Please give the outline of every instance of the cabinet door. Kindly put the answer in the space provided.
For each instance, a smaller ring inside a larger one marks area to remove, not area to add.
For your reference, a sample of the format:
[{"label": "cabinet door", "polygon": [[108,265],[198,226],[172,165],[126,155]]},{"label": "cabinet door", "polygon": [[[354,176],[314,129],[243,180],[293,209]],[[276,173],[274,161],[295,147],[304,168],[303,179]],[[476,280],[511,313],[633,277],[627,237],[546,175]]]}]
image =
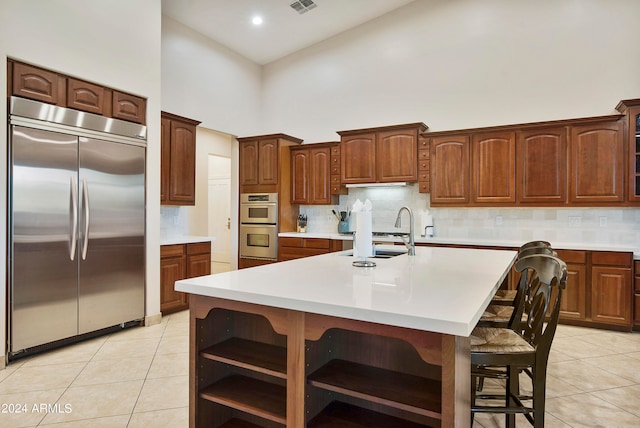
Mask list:
[{"label": "cabinet door", "polygon": [[631,269],[627,268],[602,266],[593,266],[591,271],[592,277],[591,316],[593,321],[609,324],[615,324],[629,326],[631,325],[631,301],[632,297],[631,286]]},{"label": "cabinet door", "polygon": [[469,174],[470,166],[469,155],[470,149],[469,138],[466,136],[451,136],[447,137],[436,137],[431,140],[431,154],[430,158],[431,164],[430,170],[431,174],[431,204],[464,204],[469,202]]},{"label": "cabinet door", "polygon": [[105,100],[105,87],[80,80],[71,78],[67,78],[67,98],[66,107],[101,115],[105,115],[105,110],[104,106]]},{"label": "cabinet door", "polygon": [[628,148],[629,152],[628,156],[629,162],[628,201],[640,202],[640,107],[639,107],[629,109],[628,118]]},{"label": "cabinet door", "polygon": [[343,137],[341,141],[341,180],[342,184],[370,183],[376,181],[376,167],[375,169],[376,154],[375,133],[362,134],[352,135]]},{"label": "cabinet door", "polygon": [[206,254],[201,254],[189,255],[187,258],[187,270],[186,277],[189,278],[208,275],[211,273],[211,257],[210,253]]},{"label": "cabinet door", "polygon": [[515,133],[508,133],[499,133],[477,134],[473,135],[472,154],[472,169],[473,173],[472,184],[472,202],[477,203],[515,203]]},{"label": "cabinet door", "polygon": [[376,153],[376,177],[378,182],[413,182],[417,181],[417,130],[397,131],[377,132]]},{"label": "cabinet door", "polygon": [[239,151],[239,165],[240,171],[239,173],[240,185],[254,185],[258,184],[258,141],[252,141],[250,142],[244,142],[240,144]]},{"label": "cabinet door", "polygon": [[56,73],[21,63],[13,63],[13,68],[12,77],[13,81],[12,88],[12,94],[18,96],[58,105],[64,105],[63,101],[65,96],[64,87],[65,81],[64,77],[60,76]]},{"label": "cabinet door", "polygon": [[166,313],[184,309],[188,304],[186,294],[174,290],[174,283],[178,280],[184,279],[186,275],[186,256],[178,256],[161,258],[160,263],[161,301],[161,312]]},{"label": "cabinet door", "polygon": [[259,141],[258,148],[258,184],[278,184],[278,143],[277,139],[272,139],[268,140]]},{"label": "cabinet door", "polygon": [[601,123],[571,127],[570,138],[569,198],[570,202],[621,202],[624,198],[623,189],[624,169],[623,152],[622,121],[609,121]]},{"label": "cabinet door", "polygon": [[579,264],[571,264],[567,263],[567,270],[568,276],[566,289],[563,292],[560,310],[560,319],[571,319],[584,320],[586,317],[586,269],[585,265]]},{"label": "cabinet door", "polygon": [[567,148],[566,127],[555,127],[522,131],[518,133],[516,152],[517,173],[516,188],[518,202],[523,203],[552,204],[563,204],[566,200],[566,164]]},{"label": "cabinet door", "polygon": [[117,91],[113,91],[112,100],[113,117],[116,118],[142,124],[146,124],[146,99]]},{"label": "cabinet door", "polygon": [[162,203],[168,201],[169,191],[169,185],[171,154],[171,120],[162,116],[161,121],[161,189],[160,187],[161,194],[160,198]]},{"label": "cabinet door", "polygon": [[309,204],[331,204],[331,185],[330,181],[331,173],[331,158],[330,147],[322,148],[310,149],[309,199]]},{"label": "cabinet door", "polygon": [[291,175],[292,182],[291,199],[293,204],[309,204],[309,176],[310,178],[309,152],[308,148],[303,150],[291,150]]},{"label": "cabinet door", "polygon": [[195,151],[196,127],[193,125],[172,120],[171,124],[170,167],[169,192],[169,199],[182,205],[195,205]]}]

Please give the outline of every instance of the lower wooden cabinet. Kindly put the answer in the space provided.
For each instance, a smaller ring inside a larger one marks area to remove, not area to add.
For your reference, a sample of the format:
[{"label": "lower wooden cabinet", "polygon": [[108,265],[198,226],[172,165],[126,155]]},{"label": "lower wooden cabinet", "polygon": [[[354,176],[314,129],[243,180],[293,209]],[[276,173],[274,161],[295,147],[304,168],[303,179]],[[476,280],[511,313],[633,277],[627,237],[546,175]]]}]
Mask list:
[{"label": "lower wooden cabinet", "polygon": [[432,338],[433,333],[293,311],[266,306],[193,295],[191,347],[195,360],[190,369],[191,384],[190,397],[190,427],[328,427],[357,427],[366,426],[370,428],[452,426],[443,414],[449,402],[442,398],[444,369],[420,351],[426,341],[431,344],[428,355],[439,355],[441,337]]},{"label": "lower wooden cabinet", "polygon": [[634,283],[634,329],[636,330],[640,329],[640,260],[636,260],[634,263],[634,270],[635,274]]},{"label": "lower wooden cabinet", "polygon": [[558,256],[566,262],[569,270],[569,279],[562,300],[560,318],[561,322],[578,325],[628,330],[632,328],[633,304],[632,282],[631,278],[632,266],[632,253],[623,252],[558,250]]},{"label": "lower wooden cabinet", "polygon": [[165,245],[161,246],[160,272],[161,296],[160,308],[163,315],[174,312],[188,309],[188,295],[174,290],[174,283],[179,280],[199,276],[209,275],[211,271],[211,242],[202,242],[200,243]]},{"label": "lower wooden cabinet", "polygon": [[284,261],[324,254],[337,251],[342,251],[342,241],[320,238],[308,238],[286,237],[279,238],[278,253],[278,261]]}]

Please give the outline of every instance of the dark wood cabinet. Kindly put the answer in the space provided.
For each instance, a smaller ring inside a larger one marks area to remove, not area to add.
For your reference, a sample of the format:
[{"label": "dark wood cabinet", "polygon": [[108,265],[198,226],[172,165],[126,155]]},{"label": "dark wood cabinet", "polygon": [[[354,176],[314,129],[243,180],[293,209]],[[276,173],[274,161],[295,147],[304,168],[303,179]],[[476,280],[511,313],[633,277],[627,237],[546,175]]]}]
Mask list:
[{"label": "dark wood cabinet", "polygon": [[624,137],[627,148],[628,168],[628,182],[627,200],[632,203],[636,203],[640,202],[640,99],[621,100],[616,109],[625,115],[627,133]]},{"label": "dark wood cabinet", "polygon": [[320,238],[279,237],[278,258],[279,262],[329,253],[343,250],[342,241]]},{"label": "dark wood cabinet", "polygon": [[376,152],[375,133],[366,133],[362,134],[345,136],[341,140],[341,183],[346,184],[371,183],[376,181],[376,168],[375,164],[376,156]]},{"label": "dark wood cabinet", "polygon": [[338,132],[341,137],[341,184],[404,182],[416,182],[418,178],[417,150],[418,140],[418,135],[428,128],[422,123],[400,125]]},{"label": "dark wood cabinet", "polygon": [[515,132],[491,132],[489,133],[477,133],[472,135],[471,157],[472,161],[471,165],[472,177],[471,197],[472,203],[480,205],[485,204],[515,203]]},{"label": "dark wood cabinet", "polygon": [[239,144],[239,181],[241,193],[252,192],[279,193],[283,186],[287,187],[285,193],[288,201],[290,199],[289,190],[290,183],[289,179],[290,173],[290,155],[287,147],[300,144],[302,140],[283,134],[271,134],[260,136],[238,138]]},{"label": "dark wood cabinet", "polygon": [[591,317],[593,321],[605,324],[616,324],[631,327],[632,323],[632,297],[633,297],[631,276],[632,264],[632,253],[593,252],[592,256],[591,281]]},{"label": "dark wood cabinet", "polygon": [[10,74],[12,77],[12,95],[36,100],[51,104],[64,106],[66,94],[65,89],[65,79],[57,73],[26,64],[15,62],[8,62],[8,66],[13,68]]},{"label": "dark wood cabinet", "polygon": [[146,99],[110,88],[105,86],[27,64],[8,60],[8,70],[9,94],[15,96],[22,97],[77,110],[141,124],[146,124]]},{"label": "dark wood cabinet", "polygon": [[140,97],[114,90],[113,89],[112,98],[112,116],[115,118],[142,124],[146,124],[146,100]]},{"label": "dark wood cabinet", "polygon": [[633,299],[634,309],[634,329],[636,330],[640,329],[640,260],[634,260],[634,295]]},{"label": "dark wood cabinet", "polygon": [[195,205],[195,176],[196,170],[195,166],[196,146],[196,126],[201,122],[164,112],[162,112],[161,125],[162,125],[161,144],[161,205]]},{"label": "dark wood cabinet", "polygon": [[418,177],[419,193],[431,193],[431,186],[430,179],[431,181],[430,166],[430,139],[423,136],[420,136],[418,140]]},{"label": "dark wood cabinet", "polygon": [[605,327],[630,330],[632,326],[633,309],[633,298],[631,274],[632,268],[632,253],[622,252],[564,250],[558,250],[558,256],[567,263],[569,277],[566,289],[562,298],[560,318],[562,322],[579,325],[597,327]]},{"label": "dark wood cabinet", "polygon": [[291,179],[292,185],[291,196],[291,200],[293,204],[327,205],[336,203],[336,199],[334,191],[332,191],[332,183],[331,178],[332,162],[335,161],[332,151],[333,147],[339,143],[317,143],[299,146],[291,147]]},{"label": "dark wood cabinet", "polygon": [[470,200],[470,146],[469,137],[465,135],[450,135],[452,136],[432,137],[431,142],[430,170],[431,176],[431,201],[432,205],[461,204],[467,204]]},{"label": "dark wood cabinet", "polygon": [[549,205],[562,204],[566,202],[567,131],[565,126],[558,127],[547,127],[522,130],[517,133],[516,158],[516,193],[518,202]]},{"label": "dark wood cabinet", "polygon": [[607,203],[624,201],[624,171],[623,122],[619,120],[611,120],[583,125],[574,125],[570,127],[569,154],[569,203]]},{"label": "dark wood cabinet", "polygon": [[68,78],[67,83],[66,107],[101,115],[106,115],[108,107],[105,103],[107,98],[106,94],[107,90],[103,86],[94,84],[84,81],[78,79]]},{"label": "dark wood cabinet", "polygon": [[209,275],[211,272],[211,246],[210,242],[201,242],[197,243],[166,245],[161,246],[160,271],[161,299],[161,311],[163,315],[181,310],[188,309],[188,294],[175,291],[174,286],[175,281],[200,276]]},{"label": "dark wood cabinet", "polygon": [[586,269],[587,252],[579,250],[558,250],[558,257],[562,259],[567,265],[568,275],[567,286],[563,293],[560,310],[560,318],[563,320],[585,320],[587,316],[586,313],[586,290],[587,286]]}]

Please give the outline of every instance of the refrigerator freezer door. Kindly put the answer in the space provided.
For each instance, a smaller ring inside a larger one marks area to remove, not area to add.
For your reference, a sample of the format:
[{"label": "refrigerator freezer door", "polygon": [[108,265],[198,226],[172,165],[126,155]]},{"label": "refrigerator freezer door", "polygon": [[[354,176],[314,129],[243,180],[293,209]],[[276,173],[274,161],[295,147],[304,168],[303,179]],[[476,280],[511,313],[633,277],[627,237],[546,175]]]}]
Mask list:
[{"label": "refrigerator freezer door", "polygon": [[72,211],[77,202],[77,167],[77,137],[48,131],[12,126],[11,131],[10,209],[12,221],[10,225],[11,245],[11,285],[10,353],[34,346],[77,335],[77,287],[78,269],[75,239],[73,235],[74,217]]},{"label": "refrigerator freezer door", "polygon": [[145,249],[145,198],[144,194],[145,176],[145,148],[136,146],[80,137],[79,149],[80,217],[78,229],[80,234],[79,241],[80,262],[79,275],[79,334],[93,331],[144,317]]}]

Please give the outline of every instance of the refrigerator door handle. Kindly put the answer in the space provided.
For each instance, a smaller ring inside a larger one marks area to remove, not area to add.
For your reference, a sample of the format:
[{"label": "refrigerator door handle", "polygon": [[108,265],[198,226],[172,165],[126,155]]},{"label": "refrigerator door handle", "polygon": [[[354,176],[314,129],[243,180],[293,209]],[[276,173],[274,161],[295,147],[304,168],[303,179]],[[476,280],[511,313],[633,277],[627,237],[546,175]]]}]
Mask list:
[{"label": "refrigerator door handle", "polygon": [[88,186],[85,178],[82,179],[83,185],[83,202],[82,206],[83,210],[84,230],[83,239],[82,256],[82,260],[86,260],[87,253],[88,247],[88,241],[90,218],[89,219],[90,211],[89,207],[88,190]]},{"label": "refrigerator door handle", "polygon": [[71,225],[70,244],[70,260],[73,261],[75,257],[77,242],[78,216],[78,206],[77,191],[74,177],[73,174],[70,178],[70,205],[71,217],[70,215],[72,221]]}]

